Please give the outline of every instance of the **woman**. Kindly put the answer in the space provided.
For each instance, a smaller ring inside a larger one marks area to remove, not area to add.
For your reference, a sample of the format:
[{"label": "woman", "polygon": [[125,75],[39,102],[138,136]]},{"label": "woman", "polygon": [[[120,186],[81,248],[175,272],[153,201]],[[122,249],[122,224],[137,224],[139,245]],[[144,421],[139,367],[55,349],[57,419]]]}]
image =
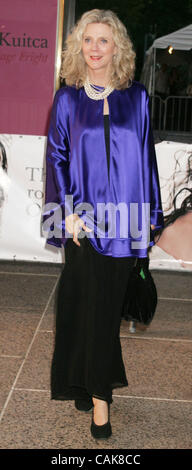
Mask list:
[{"label": "woman", "polygon": [[[161,192],[163,202],[164,220],[164,227],[155,237],[155,251],[161,259],[166,257],[170,263],[179,264],[184,268],[190,270],[192,269],[192,160],[191,145],[184,146],[181,144],[180,148],[172,155],[169,156],[169,166],[164,168],[163,162],[162,161],[160,170]],[[168,259],[165,254],[165,253],[169,254]],[[178,263],[174,263],[176,259]],[[163,176],[161,173],[163,170]]]},{"label": "woman", "polygon": [[[165,252],[167,253],[177,260],[179,260],[181,266],[186,269],[191,270],[192,268],[192,189],[185,187],[178,192],[174,198],[173,204],[174,208],[171,214],[167,215],[164,220],[165,222],[165,226],[156,237],[156,245]],[[181,207],[177,206],[177,201],[182,194],[183,193],[188,194],[183,200],[180,206]]]},{"label": "woman", "polygon": [[52,110],[47,149],[46,203],[52,204],[47,207],[46,217],[52,213],[48,242],[60,247],[64,244],[66,260],[58,288],[55,347],[52,364],[51,387],[53,399],[74,399],[76,408],[85,411],[93,408],[91,427],[92,436],[96,438],[108,438],[112,432],[109,417],[109,406],[112,402],[112,389],[128,385],[122,357],[119,333],[123,302],[129,277],[136,257],[147,257],[148,245],[153,245],[153,241],[149,241],[149,229],[161,228],[163,221],[156,161],[150,125],[148,98],[145,88],[141,84],[134,82],[135,54],[125,27],[113,11],[94,9],[83,14],[68,37],[64,53],[62,74],[67,86],[57,91]]}]

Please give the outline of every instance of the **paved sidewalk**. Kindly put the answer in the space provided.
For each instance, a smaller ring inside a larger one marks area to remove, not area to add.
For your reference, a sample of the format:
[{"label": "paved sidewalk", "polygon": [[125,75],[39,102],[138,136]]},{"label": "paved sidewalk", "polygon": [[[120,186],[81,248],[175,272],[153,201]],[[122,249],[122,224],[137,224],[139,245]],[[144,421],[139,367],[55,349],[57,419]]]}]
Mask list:
[{"label": "paved sidewalk", "polygon": [[182,273],[166,271],[152,271],[156,282],[159,298],[156,314],[152,324],[147,328],[137,328],[134,334],[129,333],[129,324],[124,320],[121,326],[121,343],[129,386],[114,390],[111,408],[111,421],[113,433],[108,441],[95,441],[90,434],[91,414],[80,413],[75,409],[73,401],[56,402],[50,400],[50,366],[53,348],[54,310],[54,294],[62,266],[47,264],[0,262],[0,281],[1,345],[0,349],[1,379],[0,405],[1,409],[1,448],[8,449],[181,449],[192,448],[192,414],[191,365],[192,339],[191,324],[192,302],[192,273]]}]

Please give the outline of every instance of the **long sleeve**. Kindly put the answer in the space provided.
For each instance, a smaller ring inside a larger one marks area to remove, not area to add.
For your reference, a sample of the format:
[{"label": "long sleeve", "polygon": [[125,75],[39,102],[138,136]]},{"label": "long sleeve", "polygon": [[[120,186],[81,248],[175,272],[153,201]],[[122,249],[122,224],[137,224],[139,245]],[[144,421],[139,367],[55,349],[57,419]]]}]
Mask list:
[{"label": "long sleeve", "polygon": [[144,117],[143,140],[143,145],[144,159],[147,164],[148,169],[149,173],[149,191],[150,213],[150,223],[154,225],[156,230],[162,228],[164,224],[163,219],[163,215],[161,199],[159,178],[158,173],[156,157],[153,135],[151,125],[149,99],[148,94],[145,89]]},{"label": "long sleeve", "polygon": [[[93,100],[88,97],[83,86],[77,89],[75,85],[62,88],[56,93],[52,109],[48,137],[46,158],[47,166],[45,201],[47,206],[44,212],[43,232],[48,232],[47,242],[60,247],[65,244],[69,235],[65,230],[65,217],[74,212],[78,214],[92,230],[89,243],[100,253],[109,256],[121,257],[128,256],[146,257],[147,246],[133,247],[132,241],[140,243],[140,232],[142,228],[148,240],[148,230],[150,223],[155,225],[156,231],[163,226],[163,216],[155,151],[150,122],[149,98],[144,86],[137,82],[133,82],[131,87],[123,90],[115,90],[108,96],[109,108],[109,148],[106,148],[103,111],[103,100]],[[117,213],[115,220],[115,237],[108,236],[108,228],[109,208],[111,204]],[[122,215],[122,203],[126,204],[127,212]],[[106,153],[109,149],[110,166],[107,165]],[[132,233],[132,219],[138,231]],[[150,247],[154,243],[151,238]]]},{"label": "long sleeve", "polygon": [[[62,243],[62,239],[64,231],[65,218],[70,212],[70,206],[66,207],[66,195],[70,195],[69,186],[69,168],[70,146],[70,138],[68,128],[68,123],[67,96],[62,89],[56,92],[52,108],[47,142],[46,159],[46,177],[45,198],[44,225],[44,230],[48,229],[49,233],[49,237],[46,242],[60,247]],[[47,219],[51,220],[50,214],[54,214],[54,223],[50,227]],[[52,232],[53,236],[51,236],[50,229]]]}]

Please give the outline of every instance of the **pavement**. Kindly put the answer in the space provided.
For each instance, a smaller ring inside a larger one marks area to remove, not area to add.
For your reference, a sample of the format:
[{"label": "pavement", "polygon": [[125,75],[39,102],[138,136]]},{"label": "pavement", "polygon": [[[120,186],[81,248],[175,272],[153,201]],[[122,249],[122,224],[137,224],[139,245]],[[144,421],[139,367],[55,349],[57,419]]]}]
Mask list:
[{"label": "pavement", "polygon": [[1,389],[0,393],[1,449],[192,449],[192,403],[191,376],[192,338],[191,325],[192,303],[192,273],[153,270],[152,274],[156,283],[158,294],[158,304],[155,316],[149,327],[137,327],[135,333],[130,333],[130,324],[123,320],[121,326],[121,345],[129,386],[113,390],[113,402],[110,409],[110,415],[113,433],[109,439],[104,441],[95,440],[90,433],[91,414],[80,412],[75,408],[73,401],[58,401],[50,400],[50,367],[52,356],[54,336],[54,296],[61,269],[61,265],[43,263],[0,261],[0,288],[1,334],[0,361]]}]

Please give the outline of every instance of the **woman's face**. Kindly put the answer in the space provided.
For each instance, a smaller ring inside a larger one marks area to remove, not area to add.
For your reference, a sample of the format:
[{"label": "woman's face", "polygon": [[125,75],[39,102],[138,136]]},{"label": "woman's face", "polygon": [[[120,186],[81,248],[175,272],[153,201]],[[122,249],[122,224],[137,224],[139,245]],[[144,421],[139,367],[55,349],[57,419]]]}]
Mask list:
[{"label": "woman's face", "polygon": [[162,234],[159,240],[156,244],[163,250],[175,258],[175,259],[182,260],[181,265],[185,268],[192,269],[192,211],[184,215],[179,217],[175,222],[163,230]]},{"label": "woman's face", "polygon": [[85,30],[83,34],[82,43],[82,52],[86,63],[88,67],[93,71],[103,71],[104,73],[109,70],[112,62],[113,56],[117,52],[117,48],[113,40],[112,30],[111,27],[106,24],[98,23],[91,23],[87,25]]}]

